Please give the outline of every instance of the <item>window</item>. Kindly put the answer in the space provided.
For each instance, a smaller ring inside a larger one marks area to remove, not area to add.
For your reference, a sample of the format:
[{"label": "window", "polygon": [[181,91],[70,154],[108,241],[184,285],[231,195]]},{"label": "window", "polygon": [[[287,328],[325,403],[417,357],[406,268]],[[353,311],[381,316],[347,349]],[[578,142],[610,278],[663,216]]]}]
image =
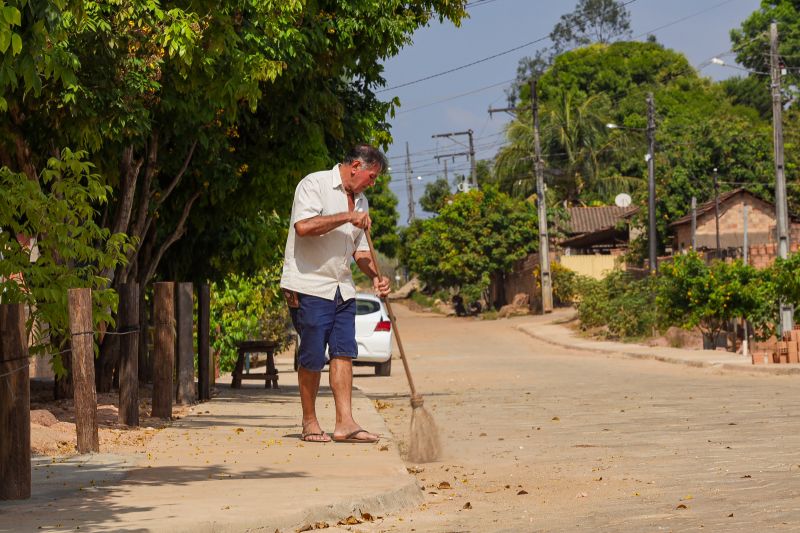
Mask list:
[{"label": "window", "polygon": [[370,300],[366,300],[356,299],[356,315],[363,315],[370,314],[378,312],[380,308],[380,304],[376,301]]}]

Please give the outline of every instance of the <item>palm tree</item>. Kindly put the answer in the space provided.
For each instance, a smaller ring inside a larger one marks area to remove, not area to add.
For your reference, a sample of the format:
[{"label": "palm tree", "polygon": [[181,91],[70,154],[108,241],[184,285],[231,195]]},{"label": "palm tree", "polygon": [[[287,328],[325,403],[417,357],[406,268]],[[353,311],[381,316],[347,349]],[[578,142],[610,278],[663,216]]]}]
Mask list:
[{"label": "palm tree", "polygon": [[[609,136],[606,131],[608,103],[604,95],[594,95],[581,99],[577,92],[561,91],[555,99],[542,106],[541,123],[542,146],[549,186],[554,190],[558,199],[568,204],[581,204],[590,199],[607,199],[620,191],[628,191],[638,186],[640,179],[602,173],[603,164],[622,140],[619,136]],[[502,190],[515,196],[527,197],[535,191],[535,182],[533,178],[533,134],[529,112],[523,113],[507,127],[508,145],[501,149],[496,158],[496,178]]]}]

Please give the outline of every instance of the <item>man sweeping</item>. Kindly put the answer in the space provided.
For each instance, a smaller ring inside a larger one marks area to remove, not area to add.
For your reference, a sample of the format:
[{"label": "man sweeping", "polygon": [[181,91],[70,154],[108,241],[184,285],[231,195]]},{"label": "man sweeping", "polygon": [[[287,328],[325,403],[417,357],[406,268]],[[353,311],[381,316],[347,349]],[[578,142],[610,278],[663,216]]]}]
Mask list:
[{"label": "man sweeping", "polygon": [[[302,408],[302,440],[309,442],[330,442],[370,443],[379,441],[379,436],[365,430],[356,423],[352,415],[352,361],[357,355],[355,336],[355,288],[350,269],[351,258],[355,260],[360,270],[372,280],[374,290],[379,297],[384,297],[391,291],[388,278],[380,276],[371,256],[365,234],[371,224],[365,190],[374,185],[377,178],[388,166],[385,156],[373,146],[362,144],[354,147],[341,163],[329,170],[312,173],[299,182],[295,192],[281,283],[300,342],[298,378]],[[326,347],[330,358],[329,379],[335,403],[336,419],[332,437],[323,431],[316,416],[315,404],[320,383],[321,371],[326,363]]]}]

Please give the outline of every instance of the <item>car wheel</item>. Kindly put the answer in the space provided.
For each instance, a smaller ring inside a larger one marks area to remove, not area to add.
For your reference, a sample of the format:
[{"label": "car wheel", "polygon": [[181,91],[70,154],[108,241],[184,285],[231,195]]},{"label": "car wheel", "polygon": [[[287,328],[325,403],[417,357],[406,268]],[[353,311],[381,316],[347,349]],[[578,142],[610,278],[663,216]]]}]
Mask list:
[{"label": "car wheel", "polygon": [[390,359],[383,363],[377,364],[375,367],[375,376],[382,376],[386,377],[391,375],[391,365],[392,361],[390,357]]}]

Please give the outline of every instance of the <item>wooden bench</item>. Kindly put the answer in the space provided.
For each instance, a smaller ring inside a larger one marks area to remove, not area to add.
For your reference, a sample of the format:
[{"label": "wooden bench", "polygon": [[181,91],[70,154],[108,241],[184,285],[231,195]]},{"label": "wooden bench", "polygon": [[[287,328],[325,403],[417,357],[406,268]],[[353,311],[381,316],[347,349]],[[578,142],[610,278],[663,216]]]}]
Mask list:
[{"label": "wooden bench", "polygon": [[[231,388],[240,388],[242,380],[265,380],[265,388],[271,388],[278,389],[278,375],[274,360],[274,353],[277,346],[277,342],[262,340],[251,340],[237,343],[238,356],[235,367],[232,374]],[[245,361],[246,355],[255,353],[267,353],[266,373],[252,373],[244,372]]]}]

